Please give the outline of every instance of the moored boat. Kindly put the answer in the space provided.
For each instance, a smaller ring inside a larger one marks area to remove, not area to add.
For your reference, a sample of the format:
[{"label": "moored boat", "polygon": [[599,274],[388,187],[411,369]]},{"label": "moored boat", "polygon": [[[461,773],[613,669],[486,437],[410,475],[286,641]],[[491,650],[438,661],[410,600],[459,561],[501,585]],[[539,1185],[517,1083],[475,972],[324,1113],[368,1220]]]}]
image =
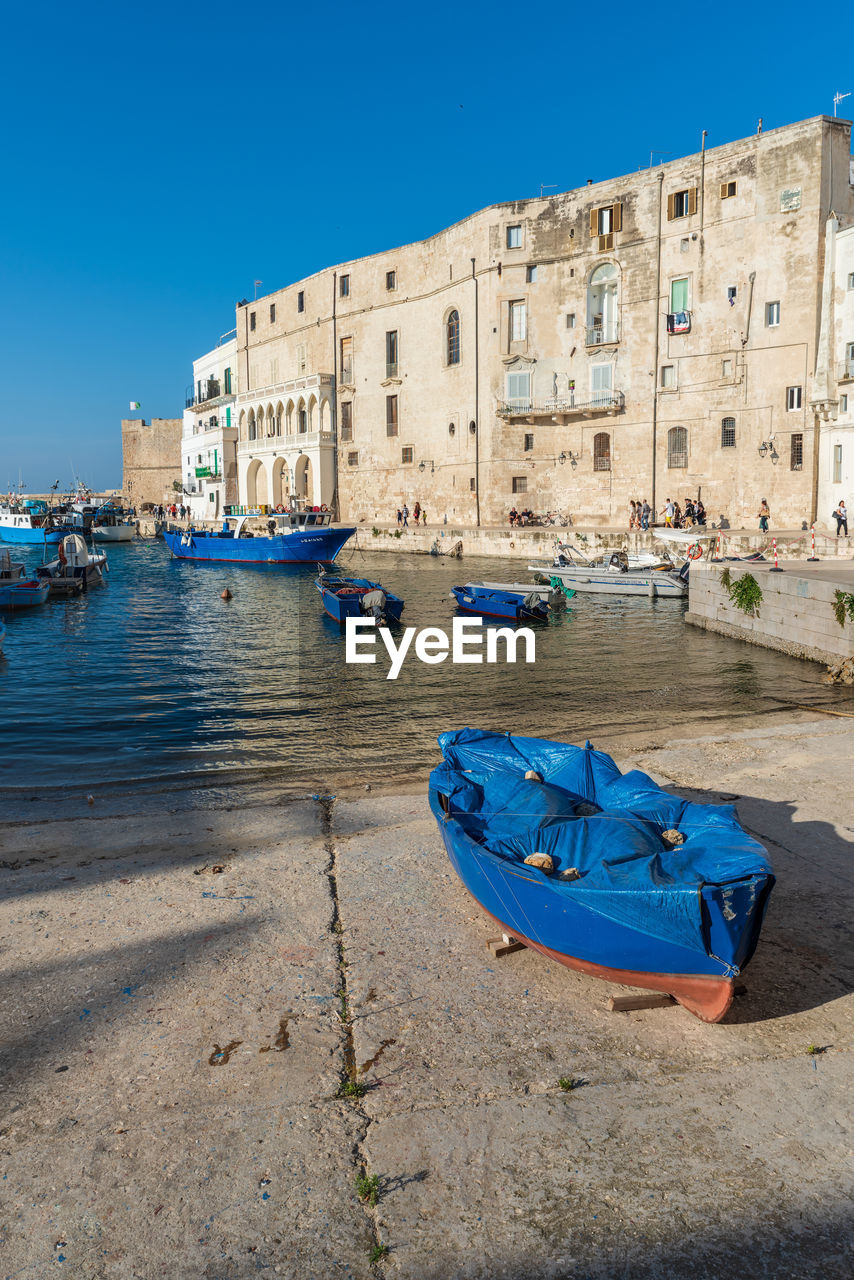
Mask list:
[{"label": "moored boat", "polygon": [[57,545],[72,529],[69,521],[57,513],[52,511],[44,501],[31,499],[17,499],[0,504],[0,541],[20,545]]},{"label": "moored boat", "polygon": [[617,550],[598,560],[589,561],[564,553],[562,558],[567,562],[562,564],[557,561],[550,566],[529,565],[529,570],[550,581],[557,579],[568,589],[578,592],[627,596],[632,595],[672,598],[684,598],[688,591],[688,560],[679,570],[669,567],[632,568],[625,552]]},{"label": "moored boat", "polygon": [[547,621],[549,616],[549,605],[543,600],[539,591],[533,590],[526,592],[495,589],[480,584],[470,583],[463,586],[453,586],[450,593],[461,611],[482,616],[520,622]]},{"label": "moored boat", "polygon": [[735,983],[755,951],[774,876],[764,848],[744,831],[732,806],[698,805],[667,793],[639,770],[623,775],[610,756],[586,747],[464,728],[438,738],[445,762],[431,772],[429,799],[451,861],[466,888],[508,934],[572,969],[618,983],[668,993],[704,1021],[720,1021],[731,1004]]},{"label": "moored boat", "polygon": [[34,607],[43,604],[47,601],[49,592],[49,585],[33,578],[21,578],[5,581],[0,581],[0,609],[7,610],[15,610]]},{"label": "moored boat", "polygon": [[247,529],[248,516],[224,518],[220,530],[191,528],[186,530],[165,530],[163,537],[174,558],[182,559],[251,564],[332,563],[344,545],[356,531],[355,527],[332,526],[329,512],[295,511],[275,515],[267,520],[267,535],[253,533]]},{"label": "moored boat", "polygon": [[78,534],[72,534],[65,537],[60,545],[57,559],[36,568],[37,578],[48,585],[50,596],[77,595],[100,583],[107,568],[107,555],[90,553],[82,536]]},{"label": "moored boat", "polygon": [[321,595],[325,612],[337,622],[344,623],[348,617],[362,617],[371,616],[382,622],[399,622],[404,606],[404,600],[388,590],[379,583],[367,579],[347,577],[321,573],[314,583]]}]

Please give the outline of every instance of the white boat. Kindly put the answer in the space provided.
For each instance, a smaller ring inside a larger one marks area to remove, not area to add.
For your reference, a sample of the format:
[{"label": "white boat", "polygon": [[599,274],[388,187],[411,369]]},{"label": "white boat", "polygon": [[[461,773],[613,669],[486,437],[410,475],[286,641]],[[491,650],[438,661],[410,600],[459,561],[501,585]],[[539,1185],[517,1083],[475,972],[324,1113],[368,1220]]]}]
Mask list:
[{"label": "white boat", "polygon": [[107,559],[105,554],[90,553],[82,536],[78,534],[70,534],[64,538],[60,545],[58,558],[37,568],[36,575],[38,579],[49,583],[51,596],[79,594],[100,583],[107,568]]},{"label": "white boat", "polygon": [[565,557],[569,562],[564,565],[553,565],[543,569],[536,566],[528,566],[535,572],[548,577],[549,581],[558,580],[566,590],[581,592],[626,596],[631,595],[671,598],[683,598],[688,592],[687,565],[678,571],[673,568],[632,568],[625,552],[613,552],[598,561],[576,560],[570,556]]},{"label": "white boat", "polygon": [[136,520],[127,515],[121,508],[115,507],[109,502],[97,507],[85,502],[80,501],[72,504],[70,515],[75,528],[90,536],[94,542],[124,542],[131,541],[135,538],[137,530]]}]

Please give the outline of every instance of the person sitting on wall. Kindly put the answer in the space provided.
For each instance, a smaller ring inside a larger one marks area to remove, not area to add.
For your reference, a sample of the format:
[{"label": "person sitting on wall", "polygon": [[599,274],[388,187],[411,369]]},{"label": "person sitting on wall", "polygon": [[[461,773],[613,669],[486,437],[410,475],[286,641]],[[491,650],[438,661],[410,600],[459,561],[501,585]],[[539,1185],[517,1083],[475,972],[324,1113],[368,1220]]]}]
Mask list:
[{"label": "person sitting on wall", "polygon": [[519,518],[518,513],[515,507],[512,507],[509,513],[509,522],[511,527],[516,525]]},{"label": "person sitting on wall", "polygon": [[695,519],[698,526],[705,527],[707,522],[705,509],[702,501],[698,498],[695,511]]}]

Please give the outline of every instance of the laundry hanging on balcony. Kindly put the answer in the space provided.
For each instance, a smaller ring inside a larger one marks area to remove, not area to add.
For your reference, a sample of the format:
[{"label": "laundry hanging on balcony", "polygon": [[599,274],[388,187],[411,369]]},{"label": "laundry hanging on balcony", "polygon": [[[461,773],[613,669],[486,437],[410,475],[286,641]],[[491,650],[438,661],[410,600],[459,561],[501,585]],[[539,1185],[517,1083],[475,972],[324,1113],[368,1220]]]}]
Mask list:
[{"label": "laundry hanging on balcony", "polygon": [[667,315],[667,332],[671,334],[676,334],[690,331],[690,313],[687,311],[680,311]]}]

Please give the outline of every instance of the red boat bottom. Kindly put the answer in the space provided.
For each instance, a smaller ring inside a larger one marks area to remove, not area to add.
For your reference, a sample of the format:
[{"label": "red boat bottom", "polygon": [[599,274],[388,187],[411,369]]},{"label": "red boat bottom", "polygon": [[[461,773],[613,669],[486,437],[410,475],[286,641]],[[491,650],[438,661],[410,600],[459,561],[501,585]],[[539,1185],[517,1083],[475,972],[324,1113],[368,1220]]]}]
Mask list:
[{"label": "red boat bottom", "polygon": [[589,976],[632,987],[652,990],[670,995],[695,1016],[708,1023],[718,1023],[729,1010],[734,994],[734,979],[709,977],[700,975],[663,974],[614,968],[575,958],[558,952],[526,937],[516,929],[507,925],[478,903],[479,907],[507,933],[544,955],[570,968]]}]

